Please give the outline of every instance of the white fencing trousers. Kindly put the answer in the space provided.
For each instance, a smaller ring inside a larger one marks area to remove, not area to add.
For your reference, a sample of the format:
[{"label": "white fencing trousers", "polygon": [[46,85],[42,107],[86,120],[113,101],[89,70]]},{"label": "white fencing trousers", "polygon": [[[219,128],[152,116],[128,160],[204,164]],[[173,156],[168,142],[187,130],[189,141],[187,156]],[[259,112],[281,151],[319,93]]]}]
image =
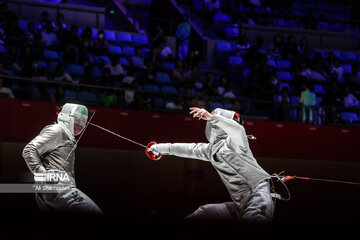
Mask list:
[{"label": "white fencing trousers", "polygon": [[274,205],[271,195],[269,184],[267,180],[260,183],[253,191],[248,200],[240,217],[235,202],[228,202],[217,204],[208,204],[201,206],[193,213],[186,217],[186,219],[217,220],[243,220],[249,222],[269,222],[273,219]]},{"label": "white fencing trousers", "polygon": [[36,201],[38,205],[41,210],[53,210],[61,212],[69,212],[86,214],[97,215],[102,214],[101,210],[94,201],[90,199],[87,195],[75,187],[73,187],[69,190],[58,193],[36,193]]}]

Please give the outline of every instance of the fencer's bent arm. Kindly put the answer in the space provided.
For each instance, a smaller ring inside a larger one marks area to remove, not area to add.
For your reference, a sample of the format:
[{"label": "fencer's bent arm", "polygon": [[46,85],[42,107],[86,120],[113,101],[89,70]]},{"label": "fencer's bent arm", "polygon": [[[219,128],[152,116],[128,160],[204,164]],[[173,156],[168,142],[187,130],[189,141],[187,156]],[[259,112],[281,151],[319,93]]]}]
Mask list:
[{"label": "fencer's bent arm", "polygon": [[197,159],[205,161],[210,161],[209,150],[209,144],[207,143],[159,143],[158,145],[157,143],[157,148],[160,153],[164,155],[172,155],[180,157],[187,158]]},{"label": "fencer's bent arm", "polygon": [[246,133],[244,127],[233,120],[222,116],[218,114],[214,114],[212,120],[210,120],[213,125],[217,126],[223,130],[224,131],[225,131],[228,136],[228,140],[230,141],[230,145],[235,151],[239,150],[247,152],[246,151],[248,150],[247,139]]},{"label": "fencer's bent arm", "polygon": [[29,168],[32,173],[37,172],[45,172],[46,170],[42,163],[41,156],[46,153],[50,151],[58,146],[62,138],[61,127],[56,125],[51,125],[44,128],[39,135],[34,138],[31,142],[27,144],[23,150],[22,155],[26,162]]}]

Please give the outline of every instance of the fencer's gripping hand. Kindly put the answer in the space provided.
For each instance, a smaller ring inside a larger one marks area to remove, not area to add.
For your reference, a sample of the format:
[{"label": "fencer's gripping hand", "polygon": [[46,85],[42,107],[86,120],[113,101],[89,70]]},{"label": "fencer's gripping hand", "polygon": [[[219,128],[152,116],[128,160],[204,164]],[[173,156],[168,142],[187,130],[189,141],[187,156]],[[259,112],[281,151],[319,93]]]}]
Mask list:
[{"label": "fencer's gripping hand", "polygon": [[157,157],[160,156],[161,153],[160,152],[158,148],[158,144],[155,144],[151,146],[148,150],[155,154]]},{"label": "fencer's gripping hand", "polygon": [[190,111],[191,109],[190,114],[194,115],[193,116],[193,118],[198,118],[199,120],[203,119],[201,120],[213,120],[214,116],[206,110],[202,108],[192,107],[191,106]]}]

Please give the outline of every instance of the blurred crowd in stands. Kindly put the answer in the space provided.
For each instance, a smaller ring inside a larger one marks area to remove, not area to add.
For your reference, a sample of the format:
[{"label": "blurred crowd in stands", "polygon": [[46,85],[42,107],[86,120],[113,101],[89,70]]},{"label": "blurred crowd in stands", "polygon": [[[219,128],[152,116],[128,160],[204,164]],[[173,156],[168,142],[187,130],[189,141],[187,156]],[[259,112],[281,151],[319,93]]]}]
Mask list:
[{"label": "blurred crowd in stands", "polygon": [[[279,35],[275,35],[272,42],[265,44],[261,37],[257,38],[256,43],[252,44],[248,43],[245,37],[241,36],[236,45],[236,55],[242,57],[244,61],[244,68],[248,71],[243,76],[245,81],[242,95],[259,100],[270,101],[274,100],[282,103],[283,108],[288,109],[284,106],[284,102],[290,104],[290,96],[299,97],[295,104],[299,103],[309,106],[331,106],[338,107],[337,112],[327,111],[329,121],[341,121],[340,112],[345,110],[358,112],[359,107],[360,87],[360,62],[356,59],[347,60],[343,55],[336,51],[324,51],[312,49],[306,36],[302,37],[298,43],[295,37],[290,34],[286,40]],[[314,95],[311,101],[304,100],[304,92],[312,92]],[[289,120],[289,114],[281,114],[274,118],[281,120]],[[288,73],[289,78],[282,77],[283,73]],[[311,118],[309,120],[311,122],[315,119]]]},{"label": "blurred crowd in stands", "polygon": [[344,5],[340,2],[336,3],[329,1],[308,1],[268,0],[187,0],[182,0],[181,2],[190,6],[194,12],[200,16],[209,28],[213,27],[217,25],[221,26],[220,31],[216,31],[216,35],[228,38],[236,38],[241,31],[241,24],[283,27],[298,29],[307,29],[323,31],[337,31],[353,33],[359,33],[360,19],[360,4],[353,1],[351,4]]},{"label": "blurred crowd in stands", "polygon": [[[273,41],[267,43],[260,37],[253,43],[247,41],[246,37],[240,34],[236,38],[235,50],[229,55],[243,59],[243,63],[236,67],[242,71],[240,75],[233,74],[230,67],[216,78],[214,72],[210,71],[203,75],[200,69],[198,55],[188,47],[183,58],[174,57],[176,49],[171,49],[167,44],[167,40],[160,25],[148,36],[149,42],[142,44],[117,42],[109,38],[106,31],[89,28],[80,28],[74,25],[68,25],[62,14],[58,14],[55,21],[51,21],[48,11],[42,12],[42,22],[22,22],[4,3],[0,5],[0,75],[19,76],[47,82],[16,81],[4,78],[0,80],[0,91],[12,98],[62,102],[70,100],[83,100],[104,106],[128,108],[142,110],[154,108],[161,109],[169,109],[182,112],[193,106],[212,108],[219,106],[242,112],[240,97],[267,102],[276,102],[275,105],[257,104],[253,107],[268,111],[271,119],[289,121],[289,120],[323,124],[327,122],[342,122],[342,106],[358,114],[360,91],[360,74],[359,61],[346,62],[336,51],[325,52],[312,49],[305,35],[298,42],[293,35],[284,40],[281,35],[275,35]],[[248,1],[220,1],[212,1],[204,1],[213,6],[207,14],[233,9],[231,4],[236,3],[238,8]],[[81,99],[70,95],[83,91],[86,96],[95,96],[96,99],[87,98]],[[279,76],[279,70],[289,74],[290,79],[285,80]],[[249,9],[255,9],[258,1],[249,1]],[[280,61],[288,61],[290,65],[281,70]],[[265,1],[265,9],[274,5],[276,1]],[[302,108],[296,111],[290,107],[302,103]],[[165,98],[157,96],[155,92],[168,94]],[[209,101],[208,97],[219,99],[217,104],[216,100]],[[86,84],[79,91],[78,84]],[[131,49],[130,53],[126,53],[125,49]],[[62,82],[67,84],[50,84]],[[254,22],[260,21],[253,17]]]}]

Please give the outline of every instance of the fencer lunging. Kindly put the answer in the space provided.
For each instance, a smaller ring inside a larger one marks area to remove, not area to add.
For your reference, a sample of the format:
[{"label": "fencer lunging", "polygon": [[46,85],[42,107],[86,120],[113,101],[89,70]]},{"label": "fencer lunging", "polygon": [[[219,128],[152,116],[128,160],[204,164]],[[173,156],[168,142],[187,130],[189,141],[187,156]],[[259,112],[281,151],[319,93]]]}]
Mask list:
[{"label": "fencer lunging", "polygon": [[150,151],[164,155],[174,155],[180,157],[198,159],[210,162],[218,173],[221,179],[227,188],[233,202],[228,202],[217,204],[208,204],[200,207],[187,218],[194,219],[208,219],[225,220],[238,219],[255,222],[267,222],[273,219],[274,205],[271,194],[269,181],[270,175],[259,166],[250,149],[247,136],[243,125],[243,121],[240,115],[232,111],[217,108],[210,113],[204,109],[193,107],[190,113],[195,117],[207,121],[206,126],[205,133],[209,143],[161,143],[150,146]]},{"label": "fencer lunging", "polygon": [[86,125],[88,114],[88,109],[82,105],[66,103],[61,109],[58,114],[57,123],[44,127],[38,136],[35,137],[31,142],[27,144],[23,150],[23,157],[32,173],[63,172],[68,174],[70,181],[68,189],[52,193],[35,193],[37,203],[40,209],[45,210],[51,210],[65,212],[77,212],[89,214],[101,214],[100,208],[83,192],[76,188],[74,168],[76,142],[75,137],[81,134]]}]

